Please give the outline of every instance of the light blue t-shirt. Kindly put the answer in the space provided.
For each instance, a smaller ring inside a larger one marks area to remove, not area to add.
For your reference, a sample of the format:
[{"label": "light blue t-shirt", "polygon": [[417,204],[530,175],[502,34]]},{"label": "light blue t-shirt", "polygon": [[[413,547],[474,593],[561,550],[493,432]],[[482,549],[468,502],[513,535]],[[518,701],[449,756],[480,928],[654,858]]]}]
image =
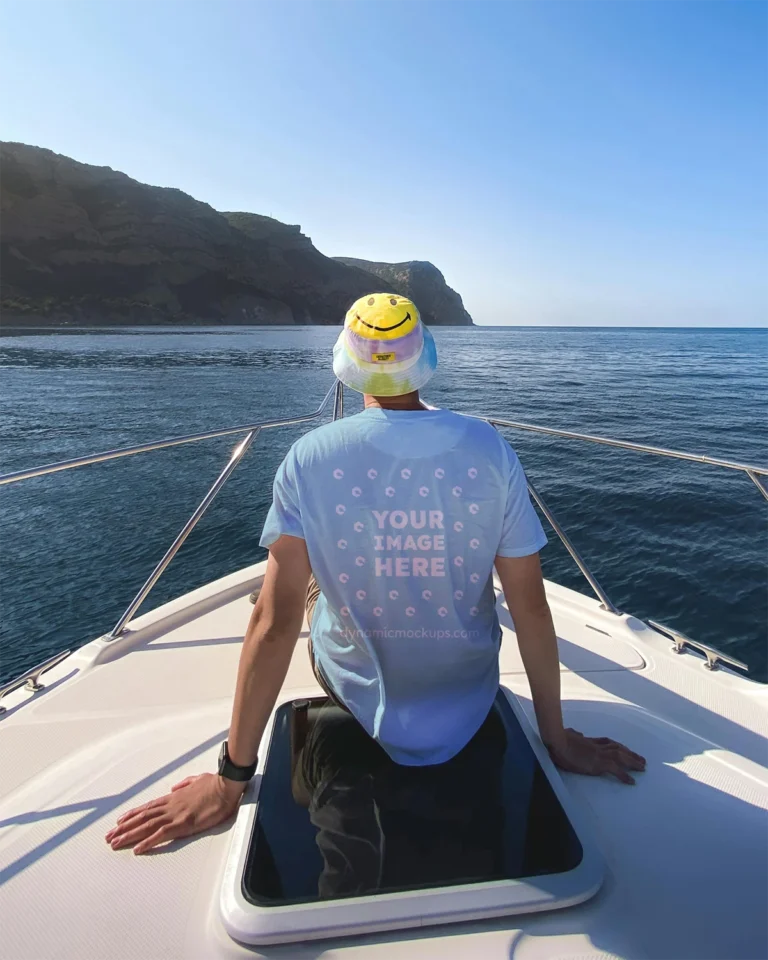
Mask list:
[{"label": "light blue t-shirt", "polygon": [[529,498],[523,469],[507,442],[488,423],[443,410],[399,411],[371,408],[311,431],[294,444],[276,474],[272,505],[259,543],[267,548],[283,534],[304,538],[320,591],[310,631],[317,663],[336,695],[398,764],[422,765],[446,762],[467,744],[488,715],[499,685],[498,653],[500,637],[492,580],[494,556],[522,557],[538,552],[547,541]]}]

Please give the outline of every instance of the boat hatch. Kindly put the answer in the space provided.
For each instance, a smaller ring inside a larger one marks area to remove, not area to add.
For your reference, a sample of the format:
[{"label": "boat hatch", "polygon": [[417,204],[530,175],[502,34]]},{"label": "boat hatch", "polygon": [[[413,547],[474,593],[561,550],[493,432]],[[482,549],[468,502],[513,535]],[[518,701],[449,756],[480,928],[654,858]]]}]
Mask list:
[{"label": "boat hatch", "polygon": [[487,720],[470,744],[448,763],[426,768],[397,766],[348,714],[324,698],[289,700],[276,709],[263,773],[239,815],[222,892],[222,917],[231,935],[242,942],[261,944],[301,940],[566,907],[589,898],[600,887],[602,867],[583,830],[574,821],[572,804],[549,760],[527,735],[528,724],[511,697],[502,690]]}]

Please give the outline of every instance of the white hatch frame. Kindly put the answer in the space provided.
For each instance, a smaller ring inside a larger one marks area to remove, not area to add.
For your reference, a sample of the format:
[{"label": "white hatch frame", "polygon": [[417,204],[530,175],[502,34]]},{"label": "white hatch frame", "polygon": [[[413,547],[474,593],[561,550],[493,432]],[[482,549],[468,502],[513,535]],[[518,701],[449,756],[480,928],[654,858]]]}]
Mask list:
[{"label": "white hatch frame", "polygon": [[[581,843],[583,854],[581,862],[571,871],[523,879],[506,880],[304,903],[264,907],[248,902],[243,893],[243,879],[248,850],[257,810],[259,790],[276,713],[272,714],[260,753],[265,757],[244,796],[234,827],[221,886],[220,911],[224,926],[233,939],[245,944],[265,945],[370,933],[566,908],[583,902],[595,895],[602,884],[604,869],[602,859],[579,807],[567,790],[548,754],[513,693],[502,685],[505,695],[523,731]],[[288,700],[282,699],[278,707],[302,695],[296,690]],[[316,691],[308,689],[306,696],[316,695]]]}]

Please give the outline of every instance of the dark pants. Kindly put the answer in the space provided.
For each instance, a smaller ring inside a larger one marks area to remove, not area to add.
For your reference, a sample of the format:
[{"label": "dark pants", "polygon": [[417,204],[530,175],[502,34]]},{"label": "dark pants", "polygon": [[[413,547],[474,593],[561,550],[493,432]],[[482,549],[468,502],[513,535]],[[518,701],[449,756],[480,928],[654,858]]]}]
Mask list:
[{"label": "dark pants", "polygon": [[[325,863],[318,890],[321,897],[336,897],[404,887],[441,885],[501,878],[503,874],[503,808],[501,782],[506,736],[501,719],[493,708],[475,736],[454,758],[443,764],[421,767],[401,766],[394,762],[337,698],[316,663],[310,638],[309,651],[314,673],[329,700],[314,720],[294,770],[294,795],[304,797]],[[306,611],[309,624],[321,591],[313,575],[307,591]]]},{"label": "dark pants", "polygon": [[394,889],[500,879],[503,874],[503,826],[502,766],[507,740],[499,715],[493,709],[475,737],[447,763],[422,767],[398,766],[349,713],[330,703],[321,708],[311,729],[296,771],[299,791],[307,797],[311,822],[318,831],[316,842],[325,862],[317,891],[324,898],[366,894]]}]

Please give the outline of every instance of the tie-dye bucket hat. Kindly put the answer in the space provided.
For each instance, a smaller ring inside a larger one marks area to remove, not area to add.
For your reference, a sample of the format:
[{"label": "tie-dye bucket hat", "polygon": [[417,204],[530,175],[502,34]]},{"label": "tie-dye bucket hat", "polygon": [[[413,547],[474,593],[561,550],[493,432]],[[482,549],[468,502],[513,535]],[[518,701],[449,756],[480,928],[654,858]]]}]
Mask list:
[{"label": "tie-dye bucket hat", "polygon": [[344,327],[335,344],[333,354],[333,370],[338,379],[353,390],[375,396],[399,396],[419,389],[431,378],[437,366],[437,354],[433,338],[421,321],[418,310],[411,300],[395,294],[379,293],[365,296],[356,301],[346,315]]}]

